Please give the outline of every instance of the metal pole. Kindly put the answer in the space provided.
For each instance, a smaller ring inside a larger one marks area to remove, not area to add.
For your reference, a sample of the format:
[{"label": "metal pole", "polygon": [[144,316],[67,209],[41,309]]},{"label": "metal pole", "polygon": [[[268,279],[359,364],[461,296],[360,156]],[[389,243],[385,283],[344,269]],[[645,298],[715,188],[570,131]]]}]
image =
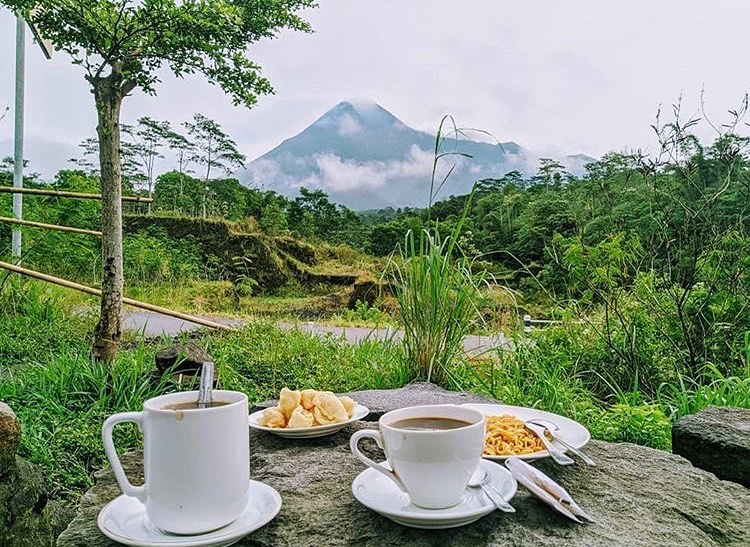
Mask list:
[{"label": "metal pole", "polygon": [[[23,188],[23,168],[24,156],[23,152],[24,122],[24,99],[25,55],[25,21],[18,15],[17,20],[16,53],[15,107],[14,165],[14,188]],[[12,234],[12,252],[14,256],[20,258],[22,251],[22,239],[20,229],[14,228]],[[15,219],[23,220],[23,194],[13,194],[13,212]]]}]

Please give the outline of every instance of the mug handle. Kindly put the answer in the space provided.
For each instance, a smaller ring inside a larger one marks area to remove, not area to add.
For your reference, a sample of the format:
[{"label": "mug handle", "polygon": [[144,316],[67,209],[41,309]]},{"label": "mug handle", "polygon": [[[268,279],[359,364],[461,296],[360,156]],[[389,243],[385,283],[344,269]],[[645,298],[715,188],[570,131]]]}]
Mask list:
[{"label": "mug handle", "polygon": [[386,468],[367,457],[359,450],[358,445],[359,441],[364,438],[372,438],[381,449],[384,449],[381,432],[375,430],[361,430],[354,433],[350,440],[350,449],[355,456],[368,466],[383,474],[394,482],[403,492],[407,492],[405,486],[396,473]]},{"label": "mug handle", "polygon": [[119,423],[126,422],[132,422],[137,424],[142,432],[143,420],[143,412],[128,412],[126,413],[121,413],[110,416],[103,424],[102,435],[105,451],[119,486],[124,494],[137,499],[143,503],[146,502],[147,493],[145,484],[141,486],[133,486],[129,481],[125,474],[115,448],[112,436],[114,426]]}]

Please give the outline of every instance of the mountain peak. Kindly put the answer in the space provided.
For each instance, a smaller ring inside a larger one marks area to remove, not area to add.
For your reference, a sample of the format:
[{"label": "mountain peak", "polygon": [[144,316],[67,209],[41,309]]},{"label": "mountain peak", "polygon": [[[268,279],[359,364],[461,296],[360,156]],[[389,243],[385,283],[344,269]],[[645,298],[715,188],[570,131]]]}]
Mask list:
[{"label": "mountain peak", "polygon": [[396,127],[407,127],[401,121],[387,110],[374,101],[367,99],[352,99],[340,102],[328,110],[314,122],[312,126],[335,126],[341,134],[354,134],[365,127],[380,129]]}]

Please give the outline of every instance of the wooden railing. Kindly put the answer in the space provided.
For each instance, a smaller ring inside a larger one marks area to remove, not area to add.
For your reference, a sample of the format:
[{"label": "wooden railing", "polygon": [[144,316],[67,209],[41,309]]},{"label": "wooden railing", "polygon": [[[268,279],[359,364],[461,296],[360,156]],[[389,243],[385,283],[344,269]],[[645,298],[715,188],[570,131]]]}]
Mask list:
[{"label": "wooden railing", "polygon": [[[96,296],[101,298],[101,290],[76,283],[36,271],[24,268],[18,265],[0,261],[0,268],[9,271],[50,283]],[[217,329],[232,330],[232,327],[176,311],[123,297],[124,304],[184,320],[196,324]],[[98,231],[4,217],[0,217],[0,222],[43,229],[102,237],[102,232]],[[101,199],[101,194],[93,194],[0,186],[0,193],[17,193],[35,195],[45,195],[76,199]],[[149,203],[153,202],[152,198],[133,196],[122,196],[122,201]]]}]

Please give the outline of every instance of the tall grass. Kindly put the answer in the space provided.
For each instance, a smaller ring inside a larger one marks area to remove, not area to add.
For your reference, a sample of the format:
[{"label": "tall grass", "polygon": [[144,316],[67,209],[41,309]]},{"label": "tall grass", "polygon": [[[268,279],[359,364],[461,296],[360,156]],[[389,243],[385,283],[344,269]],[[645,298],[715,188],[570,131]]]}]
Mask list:
[{"label": "tall grass", "polygon": [[396,260],[390,259],[389,270],[395,297],[398,302],[404,331],[403,343],[407,362],[414,365],[418,377],[439,383],[445,380],[447,367],[464,353],[463,340],[475,324],[481,320],[478,306],[482,297],[480,290],[482,275],[472,272],[470,261],[463,257],[457,260],[452,257],[458,250],[456,243],[456,232],[442,238],[437,227],[432,231],[425,230],[417,234],[409,230]]}]

